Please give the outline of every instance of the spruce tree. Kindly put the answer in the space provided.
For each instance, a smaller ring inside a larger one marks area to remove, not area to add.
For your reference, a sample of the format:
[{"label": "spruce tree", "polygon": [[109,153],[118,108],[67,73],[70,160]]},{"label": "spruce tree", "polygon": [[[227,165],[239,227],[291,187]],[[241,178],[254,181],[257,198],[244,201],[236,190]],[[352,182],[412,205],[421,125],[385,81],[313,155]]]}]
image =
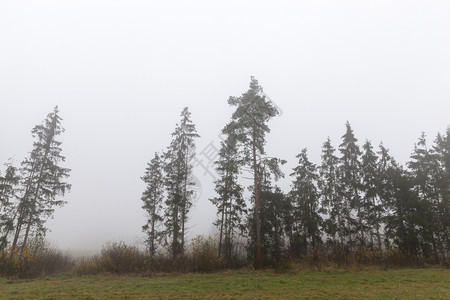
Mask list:
[{"label": "spruce tree", "polygon": [[362,155],[361,171],[362,177],[362,209],[364,217],[364,223],[366,224],[368,233],[370,238],[370,246],[374,247],[375,243],[379,251],[382,252],[381,222],[383,209],[378,192],[379,191],[378,160],[377,154],[373,151],[373,147],[367,139],[363,147],[364,152]]},{"label": "spruce tree", "polygon": [[[347,120],[346,127],[346,132],[342,137],[342,142],[338,149],[341,153],[339,172],[340,191],[341,197],[343,197],[344,214],[343,216],[346,220],[349,247],[351,248],[356,245],[353,236],[356,235],[359,241],[359,245],[364,246],[365,242],[365,226],[363,222],[364,218],[360,194],[361,185],[360,166],[360,159],[361,153],[352,129],[349,122]],[[356,211],[356,219],[354,216],[354,211]]]},{"label": "spruce tree", "polygon": [[233,128],[232,126],[226,126],[223,131],[226,136],[225,140],[221,142],[221,147],[219,151],[219,159],[215,162],[217,174],[221,177],[215,183],[215,191],[219,196],[209,200],[217,207],[217,213],[219,217],[214,224],[219,228],[219,236],[218,257],[224,256],[229,265],[231,262],[234,235],[245,230],[245,226],[243,217],[246,212],[246,205],[242,194],[243,190],[242,186],[238,183],[238,177],[240,173],[240,169],[242,162],[237,143],[237,137],[233,131],[226,131]]},{"label": "spruce tree", "polygon": [[195,183],[192,178],[193,160],[195,153],[195,138],[199,137],[195,127],[190,118],[191,114],[186,106],[181,113],[181,121],[176,126],[175,130],[172,134],[172,141],[164,155],[165,164],[164,168],[165,172],[165,183],[167,195],[165,214],[165,222],[166,232],[171,239],[170,246],[174,260],[178,256],[184,253],[185,234],[186,230],[185,226],[188,218],[188,214],[192,204],[194,193],[192,187]]},{"label": "spruce tree", "polygon": [[[379,197],[380,204],[378,207],[381,221],[379,225],[380,227],[384,227],[383,233],[385,234],[384,245],[389,248],[392,247],[394,226],[392,226],[395,222],[396,203],[395,196],[397,191],[394,182],[398,182],[402,175],[400,168],[396,162],[390,154],[388,149],[381,142],[379,146],[379,151],[377,151],[378,157],[376,173],[377,171],[377,183],[376,185],[377,189],[376,193]],[[385,233],[390,229],[391,233],[390,235]],[[391,225],[385,224],[390,221]]]},{"label": "spruce tree", "polygon": [[295,176],[290,193],[293,208],[291,212],[296,220],[298,233],[296,235],[302,238],[303,254],[307,254],[311,250],[315,251],[321,242],[321,236],[320,227],[322,222],[322,218],[319,214],[319,200],[320,194],[317,188],[317,184],[319,177],[316,165],[309,161],[307,154],[307,149],[305,148],[296,156],[298,159],[298,166],[294,168],[291,176]]},{"label": "spruce tree", "polygon": [[[265,245],[263,249],[266,256],[275,264],[279,264],[282,257],[282,251],[284,247],[285,225],[286,216],[292,213],[290,209],[288,197],[285,196],[279,187],[274,186],[269,189],[263,189],[260,194],[262,200],[261,202],[262,206],[260,211],[261,221],[262,243]],[[254,212],[250,217],[251,224],[255,224],[254,219]],[[253,240],[252,246],[254,246],[254,242]],[[254,226],[252,230],[256,229]]]},{"label": "spruce tree", "polygon": [[338,158],[335,154],[335,149],[331,144],[329,136],[322,146],[320,173],[319,187],[321,196],[321,211],[328,215],[324,223],[324,229],[329,239],[328,243],[333,245],[334,249],[339,251],[343,248],[345,235],[344,232],[346,210],[343,201],[344,200],[340,195],[338,176]]},{"label": "spruce tree", "polygon": [[441,255],[445,263],[449,255],[450,243],[449,237],[450,229],[450,208],[449,210],[450,202],[450,126],[443,135],[439,134],[437,136],[431,151],[436,160],[435,169],[433,180],[437,195],[437,200],[435,209],[437,214],[438,224],[437,223],[438,228],[437,233],[440,245]]},{"label": "spruce tree", "polygon": [[162,237],[163,232],[160,227],[163,220],[164,181],[163,168],[163,163],[158,153],[155,153],[154,157],[148,165],[145,174],[141,179],[146,183],[146,188],[142,195],[141,200],[144,202],[142,207],[145,211],[147,216],[146,224],[142,228],[147,237],[146,242],[149,255],[153,259],[157,248],[157,244]]},{"label": "spruce tree", "polygon": [[[413,179],[414,189],[418,196],[419,204],[421,208],[419,212],[417,222],[420,229],[421,245],[422,250],[425,256],[429,256],[429,249],[437,262],[439,261],[439,256],[438,252],[442,247],[442,242],[438,233],[441,229],[439,217],[439,208],[442,203],[440,199],[438,184],[436,179],[439,178],[440,168],[439,161],[434,153],[428,148],[425,134],[423,132],[417,144],[415,146],[408,165]],[[443,250],[439,251],[443,254]]]},{"label": "spruce tree", "polygon": [[414,186],[413,179],[407,171],[393,161],[387,172],[387,177],[389,182],[386,186],[388,190],[389,197],[384,201],[387,208],[387,212],[385,217],[386,223],[385,231],[386,239],[386,245],[389,247],[395,246],[406,256],[412,258],[416,258],[420,253],[421,246],[418,228],[419,212],[420,208],[418,195],[413,188]]}]

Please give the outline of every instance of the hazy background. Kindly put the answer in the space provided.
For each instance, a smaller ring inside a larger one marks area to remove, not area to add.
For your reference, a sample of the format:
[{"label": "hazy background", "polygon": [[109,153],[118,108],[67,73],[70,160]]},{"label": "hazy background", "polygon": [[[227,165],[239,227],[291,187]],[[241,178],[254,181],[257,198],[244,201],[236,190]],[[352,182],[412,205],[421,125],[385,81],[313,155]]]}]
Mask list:
[{"label": "hazy background", "polygon": [[[233,111],[226,103],[230,95],[238,96],[247,90],[251,74],[257,78],[267,94],[282,110],[283,114],[271,121],[267,147],[268,154],[289,160],[284,169],[288,175],[296,163],[295,156],[306,146],[312,160],[319,164],[322,144],[329,135],[336,148],[345,130],[345,121],[350,122],[361,144],[367,137],[376,147],[382,140],[399,162],[406,162],[421,132],[425,130],[431,143],[437,133],[445,131],[450,122],[450,2],[446,1],[103,1],[34,1],[0,1],[0,164],[14,156],[16,167],[32,148],[31,128],[42,121],[55,105],[59,105],[66,131],[60,138],[67,167],[73,169],[69,181],[73,186],[65,207],[56,210],[55,219],[48,222],[48,239],[63,249],[81,253],[94,253],[108,240],[135,242],[142,238],[141,227],[145,221],[140,199],[144,186],[140,179],[153,153],[166,148],[183,106],[189,106],[200,137],[197,143],[198,153],[211,143],[219,148],[219,133]],[[202,192],[192,211],[189,236],[214,233],[215,208],[207,200],[214,196],[212,177],[197,167],[196,174],[201,183]],[[279,183],[286,191],[291,180],[288,176]]]}]

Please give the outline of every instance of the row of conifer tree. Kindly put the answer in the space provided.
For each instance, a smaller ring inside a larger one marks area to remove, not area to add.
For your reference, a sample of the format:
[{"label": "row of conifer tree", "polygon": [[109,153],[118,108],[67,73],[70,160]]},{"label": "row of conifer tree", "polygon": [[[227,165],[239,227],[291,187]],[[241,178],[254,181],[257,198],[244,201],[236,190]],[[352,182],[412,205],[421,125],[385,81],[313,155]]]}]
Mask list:
[{"label": "row of conifer tree", "polygon": [[[404,166],[397,163],[382,143],[375,150],[369,140],[360,147],[349,123],[337,149],[328,138],[323,144],[320,164],[309,161],[307,150],[303,149],[297,156],[297,165],[290,174],[292,182],[290,191],[282,191],[276,184],[278,179],[285,176],[279,167],[286,162],[265,152],[266,136],[270,131],[268,121],[279,114],[277,107],[266,97],[256,79],[252,77],[248,91],[237,97],[230,97],[227,103],[235,109],[221,133],[222,138],[215,163],[215,197],[209,200],[217,207],[217,255],[230,265],[241,253],[243,240],[249,259],[258,269],[268,262],[278,262],[283,256],[294,257],[318,253],[333,254],[351,254],[363,249],[373,249],[381,258],[388,250],[397,249],[404,257],[430,259],[436,262],[445,262],[449,255],[450,141],[450,128],[443,134],[438,134],[431,146],[423,133],[415,145],[408,163]],[[60,166],[65,160],[57,136],[63,132],[57,106],[43,122],[32,129],[34,141],[32,150],[17,168],[10,161],[0,176],[0,251],[7,248],[16,253],[24,251],[31,240],[43,239],[47,229],[44,222],[52,217],[55,207],[66,203],[60,198],[72,187],[66,181],[71,170]],[[184,255],[186,248],[187,223],[196,193],[193,171],[196,159],[195,140],[199,137],[188,108],[184,108],[173,133],[170,145],[150,161],[142,178],[146,185],[141,199],[147,216],[144,229],[149,257],[154,257],[158,250],[168,249],[174,260]],[[252,178],[252,183],[245,187],[243,178]]]},{"label": "row of conifer tree", "polygon": [[[315,164],[309,160],[306,148],[297,155],[298,163],[291,173],[292,183],[290,191],[282,191],[275,182],[284,175],[280,168],[285,161],[267,154],[265,150],[266,136],[270,131],[268,121],[279,113],[276,106],[266,97],[256,79],[252,77],[249,90],[238,97],[229,97],[228,104],[236,108],[221,133],[222,139],[215,166],[218,178],[215,182],[216,197],[209,200],[217,207],[218,256],[231,265],[241,252],[237,242],[245,241],[249,260],[258,268],[269,262],[278,262],[283,256],[298,257],[314,253],[350,254],[363,249],[370,249],[382,257],[387,250],[398,249],[405,257],[429,259],[444,263],[449,253],[450,150],[450,127],[444,135],[438,134],[432,145],[428,145],[424,134],[419,138],[405,167],[396,162],[382,142],[376,150],[368,139],[360,146],[349,123],[345,124],[346,130],[338,147],[333,146],[329,138],[323,143],[320,164]],[[195,181],[192,173],[195,162],[195,139],[199,137],[186,107],[181,114],[181,120],[172,134],[173,138],[168,148],[149,162],[143,179],[147,186],[142,196],[143,207],[147,213],[147,223],[143,226],[150,256],[154,256],[159,245],[166,245],[174,259],[183,254],[185,249],[186,224],[195,194]],[[249,177],[253,180],[251,186],[243,186],[244,179]]]}]

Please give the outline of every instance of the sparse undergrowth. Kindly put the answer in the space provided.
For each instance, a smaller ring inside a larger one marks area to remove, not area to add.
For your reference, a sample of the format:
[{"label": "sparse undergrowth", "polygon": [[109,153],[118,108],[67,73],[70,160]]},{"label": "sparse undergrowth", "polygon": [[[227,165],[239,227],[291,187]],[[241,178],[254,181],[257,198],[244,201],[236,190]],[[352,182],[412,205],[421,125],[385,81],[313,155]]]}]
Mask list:
[{"label": "sparse undergrowth", "polygon": [[285,273],[276,273],[271,270],[260,271],[244,270],[227,271],[207,274],[161,274],[150,277],[123,275],[90,275],[86,276],[70,275],[56,275],[29,281],[20,280],[11,282],[6,279],[0,279],[0,299],[38,299],[42,298],[51,299],[158,299],[177,298],[197,299],[204,298],[210,299],[225,298],[268,298],[272,299],[287,298],[312,298],[331,299],[335,298],[356,299],[384,298],[389,299],[448,299],[450,295],[450,270],[443,268],[435,268],[395,269],[385,270],[373,268],[363,269],[337,269],[319,272],[315,271],[292,271]]},{"label": "sparse undergrowth", "polygon": [[[209,273],[250,266],[251,262],[247,261],[245,257],[233,257],[232,264],[217,255],[217,243],[211,238],[199,236],[191,241],[185,254],[174,259],[168,255],[159,254],[152,258],[146,253],[137,247],[120,242],[111,242],[106,244],[99,255],[93,257],[80,259],[76,262],[69,256],[43,242],[37,241],[27,248],[8,249],[0,252],[0,276],[16,279],[33,278],[64,272],[72,272],[78,275],[95,275],[107,274],[151,276],[158,273],[180,273],[205,272]],[[444,267],[449,265],[437,265],[430,261],[414,258],[410,259],[394,248],[384,252],[382,257],[378,251],[365,248],[361,248],[352,253],[340,254],[325,254],[320,251],[294,258],[288,255],[282,257],[276,261],[267,259],[265,268],[273,268],[277,273],[290,272],[294,270],[313,271],[375,267],[375,268],[438,267]]]}]

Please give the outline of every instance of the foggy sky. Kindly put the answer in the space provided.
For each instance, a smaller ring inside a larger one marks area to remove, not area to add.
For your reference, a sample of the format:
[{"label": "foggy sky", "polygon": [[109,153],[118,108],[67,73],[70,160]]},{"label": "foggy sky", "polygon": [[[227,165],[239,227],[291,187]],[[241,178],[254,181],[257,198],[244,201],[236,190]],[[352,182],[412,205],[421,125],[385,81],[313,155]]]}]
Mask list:
[{"label": "foggy sky", "polygon": [[[47,237],[59,247],[73,251],[98,251],[106,241],[121,240],[131,243],[142,239],[141,227],[145,221],[140,198],[145,186],[140,179],[155,151],[165,150],[183,107],[188,106],[200,137],[197,142],[198,154],[209,145],[219,146],[218,134],[234,110],[227,105],[228,96],[238,96],[247,90],[251,74],[258,79],[265,92],[284,113],[268,123],[272,130],[268,137],[267,154],[288,160],[283,170],[288,175],[296,163],[295,156],[306,146],[313,162],[320,163],[321,146],[328,136],[336,148],[345,130],[345,121],[349,121],[361,145],[368,138],[376,148],[381,140],[399,162],[405,163],[422,131],[426,132],[431,143],[438,132],[444,132],[450,123],[450,1],[110,1],[35,1],[0,1],[0,164],[13,157],[17,167],[32,148],[31,128],[42,121],[55,105],[59,105],[66,131],[59,137],[66,160],[64,166],[72,169],[69,180],[73,190],[63,198],[69,203],[55,212],[55,218],[47,223],[51,231]],[[201,184],[201,195],[192,210],[189,236],[214,233],[215,209],[207,199],[214,197],[213,177],[199,167],[194,170]],[[278,184],[287,191],[292,180],[287,176]]]}]

